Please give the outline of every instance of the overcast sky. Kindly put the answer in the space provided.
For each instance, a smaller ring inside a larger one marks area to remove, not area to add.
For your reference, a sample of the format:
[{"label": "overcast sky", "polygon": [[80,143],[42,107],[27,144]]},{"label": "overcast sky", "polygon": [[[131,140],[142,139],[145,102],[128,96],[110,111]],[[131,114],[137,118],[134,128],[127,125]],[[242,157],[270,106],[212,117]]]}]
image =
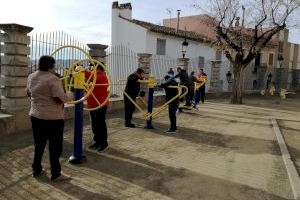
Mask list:
[{"label": "overcast sky", "polygon": [[[34,27],[33,32],[38,32],[63,31],[72,35],[84,43],[95,43],[110,44],[111,22],[111,8],[113,0],[1,0],[0,23],[17,23],[29,26]],[[193,15],[200,14],[200,11],[190,6],[196,1],[194,0],[129,0],[127,1],[123,0],[118,3],[124,3],[131,2],[132,6],[133,18],[153,23],[161,23],[163,18],[169,18],[170,16],[166,9],[172,10],[172,17],[176,17],[177,9],[181,9],[181,16]],[[290,40],[293,42],[300,43],[300,30],[292,31]],[[205,1],[207,0],[198,0],[198,2]]]}]

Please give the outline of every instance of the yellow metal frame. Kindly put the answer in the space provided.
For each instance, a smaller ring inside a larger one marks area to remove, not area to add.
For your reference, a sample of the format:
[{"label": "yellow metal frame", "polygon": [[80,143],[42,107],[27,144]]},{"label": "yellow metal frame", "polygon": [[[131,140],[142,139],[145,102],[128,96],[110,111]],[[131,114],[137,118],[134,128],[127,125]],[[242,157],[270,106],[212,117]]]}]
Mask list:
[{"label": "yellow metal frame", "polygon": [[281,87],[280,94],[281,99],[286,99],[287,90],[282,88]]},{"label": "yellow metal frame", "polygon": [[[179,85],[181,86],[167,86],[170,88],[177,88],[178,90],[178,94],[160,107],[153,112],[151,113],[146,112],[130,97],[120,85],[120,81],[124,81],[123,80],[119,80],[117,86],[122,92],[135,106],[143,115],[146,120],[149,120],[167,108],[170,103],[178,98],[180,99],[181,98],[185,96],[188,92],[188,88],[185,86]],[[150,80],[139,80],[140,83],[143,83],[148,84],[149,87],[155,87],[156,83],[154,77],[150,76],[151,77]],[[182,94],[182,88],[185,88],[186,92]],[[143,104],[147,105],[147,103],[143,100],[142,99]]]},{"label": "yellow metal frame", "polygon": [[153,112],[151,113],[147,113],[147,115],[145,115],[146,120],[150,120],[152,118],[157,115],[168,107],[169,104],[178,98],[180,98],[182,91],[182,86],[168,86],[168,88],[177,88],[178,92],[176,96],[175,96],[160,107]]},{"label": "yellow metal frame", "polygon": [[97,74],[97,69],[98,65],[99,65],[104,68],[105,73],[108,78],[108,84],[95,84],[95,87],[108,86],[108,94],[106,98],[102,103],[102,104],[100,103],[94,95],[93,92],[91,94],[98,104],[98,106],[93,108],[84,108],[84,110],[91,111],[96,110],[104,106],[109,100],[112,94],[111,89],[112,78],[109,71],[107,67],[99,61],[94,59],[92,59],[94,63],[97,63],[96,67],[95,65],[96,71],[96,76]]},{"label": "yellow metal frame", "polygon": [[[109,100],[112,94],[110,88],[112,84],[112,78],[109,72],[108,68],[99,61],[94,59],[83,49],[79,47],[71,45],[67,45],[60,47],[53,51],[50,56],[52,56],[59,51],[65,48],[71,48],[79,50],[86,55],[87,59],[77,60],[79,61],[74,62],[68,70],[62,67],[67,75],[61,78],[65,83],[64,86],[66,91],[71,91],[72,86],[74,86],[73,81],[74,83],[74,76],[80,73],[84,73],[84,69],[77,71],[74,70],[78,65],[84,61],[89,61],[94,64],[94,66],[91,75],[85,82],[81,81],[82,86],[86,92],[82,98],[78,100],[66,102],[70,104],[75,104],[80,103],[87,99],[91,95],[96,101],[99,106],[92,108],[83,108],[86,110],[91,111],[96,110],[104,106]],[[124,95],[131,101],[144,116],[146,120],[150,120],[150,118],[155,116],[167,108],[170,103],[176,99],[184,97],[188,92],[188,88],[185,86],[168,86],[171,88],[178,88],[178,94],[160,107],[155,111],[151,113],[147,113],[124,91],[120,83],[121,79],[116,85],[120,91],[121,90]],[[95,87],[100,87],[103,86],[108,86],[109,92],[105,101],[101,104],[94,95],[93,91]],[[97,69],[98,65],[103,67],[108,78],[108,84],[96,84],[97,73]],[[147,83],[149,88],[154,88],[156,85],[156,81],[154,77],[150,76],[148,80],[139,80],[140,83]],[[146,101],[142,98],[140,98],[143,104],[147,105]],[[182,87],[186,90],[184,94],[182,94]],[[92,82],[89,82],[93,76]]]},{"label": "yellow metal frame", "polygon": [[188,94],[188,88],[186,86],[182,85],[180,85],[180,87],[185,89],[185,92],[178,98],[181,99]]},{"label": "yellow metal frame", "polygon": [[146,112],[132,99],[125,91],[121,86],[123,84],[119,84],[121,83],[119,82],[123,80],[119,80],[118,83],[117,85],[116,83],[116,85],[121,92],[132,102],[130,103],[133,103],[138,110],[145,116],[147,115],[147,112]]},{"label": "yellow metal frame", "polygon": [[269,92],[270,96],[274,96],[275,92],[275,87],[272,85],[269,90]]},{"label": "yellow metal frame", "polygon": [[[87,59],[77,60],[79,61],[74,62],[68,70],[67,70],[63,68],[66,73],[66,76],[65,76],[60,79],[64,81],[64,86],[66,91],[71,91],[72,86],[74,86],[73,81],[74,83],[74,78],[77,74],[85,72],[82,70],[76,72],[75,69],[77,65],[84,61],[89,61],[90,63],[94,63],[94,67],[93,67],[91,75],[86,81],[81,83],[86,93],[85,94],[81,99],[67,102],[69,104],[75,104],[80,103],[87,99],[91,94],[98,104],[98,106],[93,108],[84,108],[84,109],[89,111],[96,110],[102,107],[108,102],[110,97],[111,97],[110,83],[112,82],[112,78],[109,72],[108,68],[99,61],[94,59],[83,49],[79,47],[71,45],[66,45],[61,47],[60,47],[55,50],[51,53],[51,57],[52,56],[56,53],[65,48],[70,48],[79,50],[86,55]],[[101,104],[94,95],[93,91],[96,86],[101,86],[101,84],[96,84],[97,73],[97,69],[98,65],[102,66],[104,68],[106,75],[108,78],[108,84],[102,84],[105,85],[109,85],[108,90],[109,92],[107,97],[103,103]],[[90,79],[93,78],[91,82],[89,84]]]}]

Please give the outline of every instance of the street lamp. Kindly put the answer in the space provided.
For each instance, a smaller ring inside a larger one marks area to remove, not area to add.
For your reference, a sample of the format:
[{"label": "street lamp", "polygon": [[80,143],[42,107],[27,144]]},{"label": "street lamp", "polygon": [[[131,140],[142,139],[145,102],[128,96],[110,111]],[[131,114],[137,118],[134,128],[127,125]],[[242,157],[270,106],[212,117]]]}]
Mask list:
[{"label": "street lamp", "polygon": [[232,75],[229,70],[226,74],[226,78],[228,83],[232,83]]},{"label": "street lamp", "polygon": [[268,90],[271,84],[272,79],[272,75],[270,72],[267,77],[267,88]]},{"label": "street lamp", "polygon": [[189,44],[186,39],[186,37],[182,43],[182,57],[185,58],[185,53],[186,55],[187,48]]},{"label": "street lamp", "polygon": [[268,75],[268,81],[271,82],[272,78],[272,74],[270,72]]},{"label": "street lamp", "polygon": [[279,64],[280,66],[278,67],[282,68],[283,60],[284,60],[283,56],[279,56],[278,59]]}]

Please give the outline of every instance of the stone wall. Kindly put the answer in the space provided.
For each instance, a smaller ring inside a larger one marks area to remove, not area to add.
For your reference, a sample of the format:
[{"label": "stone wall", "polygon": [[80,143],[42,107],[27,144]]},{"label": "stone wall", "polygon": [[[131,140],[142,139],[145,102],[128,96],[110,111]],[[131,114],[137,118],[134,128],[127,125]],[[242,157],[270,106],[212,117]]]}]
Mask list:
[{"label": "stone wall", "polygon": [[0,38],[4,45],[1,45],[1,51],[4,55],[1,58],[1,76],[0,80],[1,88],[1,112],[2,112],[14,115],[16,131],[26,129],[30,127],[30,122],[27,116],[29,107],[29,100],[26,93],[26,89],[27,79],[29,72],[29,58],[30,50],[29,46],[30,42],[30,38],[27,34],[32,31],[33,28],[26,26],[15,24],[0,24],[0,30],[4,31]]}]

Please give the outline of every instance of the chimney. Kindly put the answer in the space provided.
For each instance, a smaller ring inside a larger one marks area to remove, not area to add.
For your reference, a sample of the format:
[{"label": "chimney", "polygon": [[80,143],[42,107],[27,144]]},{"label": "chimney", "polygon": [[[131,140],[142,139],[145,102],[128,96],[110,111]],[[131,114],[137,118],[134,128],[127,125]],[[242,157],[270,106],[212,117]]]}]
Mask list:
[{"label": "chimney", "polygon": [[118,2],[118,1],[114,1],[112,5],[112,8],[118,8],[119,7]]},{"label": "chimney", "polygon": [[235,27],[239,27],[240,25],[240,21],[239,23],[240,17],[236,17],[235,21],[236,19],[235,26]]},{"label": "chimney", "polygon": [[180,12],[182,10],[177,10],[177,25],[176,32],[178,32],[179,26]]}]

